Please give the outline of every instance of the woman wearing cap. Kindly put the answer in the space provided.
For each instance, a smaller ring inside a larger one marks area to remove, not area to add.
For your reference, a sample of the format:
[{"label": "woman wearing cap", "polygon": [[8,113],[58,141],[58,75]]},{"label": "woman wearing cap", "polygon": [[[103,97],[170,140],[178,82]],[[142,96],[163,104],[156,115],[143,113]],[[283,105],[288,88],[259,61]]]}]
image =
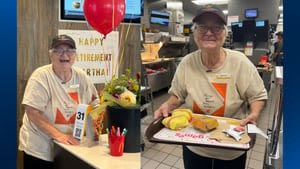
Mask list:
[{"label": "woman wearing cap", "polygon": [[75,123],[76,105],[80,103],[85,104],[91,104],[97,102],[97,91],[89,77],[79,68],[72,66],[75,60],[76,50],[75,41],[70,37],[66,35],[60,35],[53,38],[49,53],[51,64],[40,67],[34,71],[29,79],[24,93],[24,97],[22,103],[25,107],[25,111],[19,137],[19,150],[24,151],[24,169],[35,168],[39,168],[44,169],[53,168],[53,140],[66,144],[74,145],[78,145],[79,141],[72,136],[74,121]]},{"label": "woman wearing cap", "polygon": [[[196,15],[193,19],[194,38],[199,50],[185,56],[177,68],[171,86],[169,90],[170,98],[157,109],[154,114],[154,119],[162,116],[167,117],[172,110],[181,106],[192,109],[194,113],[199,113],[208,115],[221,116],[240,119],[242,127],[248,123],[255,123],[264,107],[267,97],[267,93],[262,80],[259,75],[254,65],[249,61],[245,55],[239,52],[223,48],[223,44],[227,35],[226,21],[225,16],[220,9],[212,5],[207,5],[198,10]],[[244,151],[217,148],[194,146],[183,146],[183,155],[184,165],[186,169],[200,168],[203,169],[244,169],[246,161],[246,152]],[[246,113],[247,104],[249,104],[250,110]]]}]

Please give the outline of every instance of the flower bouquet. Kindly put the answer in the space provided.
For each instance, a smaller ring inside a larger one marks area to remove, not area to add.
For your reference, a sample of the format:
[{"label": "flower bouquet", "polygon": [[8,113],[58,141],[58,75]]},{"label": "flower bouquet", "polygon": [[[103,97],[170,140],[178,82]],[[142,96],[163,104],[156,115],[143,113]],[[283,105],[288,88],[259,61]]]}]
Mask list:
[{"label": "flower bouquet", "polygon": [[113,107],[113,106],[117,106],[122,108],[135,109],[139,108],[140,104],[140,93],[139,76],[135,77],[131,75],[131,72],[128,68],[125,73],[125,74],[120,75],[119,77],[113,76],[111,80],[105,84],[104,88],[100,93],[100,103],[96,106],[93,109],[90,113],[91,118],[92,116],[95,135],[95,139],[97,136],[98,138],[101,133],[103,127],[103,123],[104,115],[108,106]]},{"label": "flower bouquet", "polygon": [[139,84],[138,77],[135,77],[131,76],[131,70],[127,69],[125,74],[124,74],[117,78],[113,76],[111,81],[105,85],[102,97],[101,96],[101,101],[104,102],[112,102],[122,107],[134,107],[139,106],[140,85]]}]

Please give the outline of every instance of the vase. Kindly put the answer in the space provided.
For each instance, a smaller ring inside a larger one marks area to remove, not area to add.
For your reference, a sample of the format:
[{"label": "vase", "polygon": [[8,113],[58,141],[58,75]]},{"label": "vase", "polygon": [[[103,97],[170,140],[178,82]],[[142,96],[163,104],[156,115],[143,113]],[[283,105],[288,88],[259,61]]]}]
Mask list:
[{"label": "vase", "polygon": [[124,148],[124,152],[133,153],[142,151],[141,150],[141,143],[140,139],[141,137],[140,132],[141,134],[140,127],[140,108],[126,108],[118,106],[107,106],[107,125],[110,130],[113,125],[115,128],[119,127],[122,131],[125,127],[128,131],[125,138]]}]

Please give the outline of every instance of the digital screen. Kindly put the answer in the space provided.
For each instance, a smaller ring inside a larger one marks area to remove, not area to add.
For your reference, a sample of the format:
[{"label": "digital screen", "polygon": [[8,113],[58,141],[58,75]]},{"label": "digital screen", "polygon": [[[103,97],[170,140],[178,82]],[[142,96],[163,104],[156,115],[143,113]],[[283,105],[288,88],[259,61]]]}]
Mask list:
[{"label": "digital screen", "polygon": [[128,15],[138,15],[140,16],[142,14],[141,5],[142,7],[141,3],[143,3],[139,0],[125,0],[126,7],[125,8],[125,14]]},{"label": "digital screen", "polygon": [[233,38],[233,42],[243,42],[244,40],[243,25],[243,23],[241,22],[232,22],[231,25],[232,34]]},{"label": "digital screen", "polygon": [[79,20],[85,20],[83,9],[83,6],[84,0],[78,1],[80,0],[61,0],[61,19]]},{"label": "digital screen", "polygon": [[257,20],[256,23],[256,27],[264,27],[265,25],[265,21],[263,20]]},{"label": "digital screen", "polygon": [[232,21],[231,26],[236,27],[242,28],[243,27],[243,23],[241,22],[233,22]]},{"label": "digital screen", "polygon": [[245,9],[245,17],[248,18],[256,18],[258,15],[258,9],[256,8],[252,8],[254,9]]},{"label": "digital screen", "polygon": [[[83,9],[84,0],[61,0],[61,4],[60,2],[61,7],[60,11],[61,13],[61,19],[64,20],[85,20]],[[124,22],[128,22],[139,23],[143,12],[143,6],[144,0],[125,0],[125,11]]]},{"label": "digital screen", "polygon": [[168,26],[169,22],[169,16],[170,14],[166,12],[154,11],[155,10],[151,11],[150,23],[152,24],[156,24],[166,26]]},{"label": "digital screen", "polygon": [[269,38],[269,25],[268,20],[256,20],[255,36],[255,41],[258,42],[268,42]]},{"label": "digital screen", "polygon": [[233,36],[233,42],[245,42],[249,41],[258,42],[268,42],[269,34],[269,27],[268,20],[244,20],[241,22],[232,22],[231,24],[231,28]]},{"label": "digital screen", "polygon": [[126,4],[125,9],[125,13],[124,22],[140,23],[141,15],[142,17],[143,13],[144,0],[126,0],[125,2]]},{"label": "digital screen", "polygon": [[244,42],[250,41],[254,41],[255,39],[255,20],[243,20],[243,28],[244,38]]}]

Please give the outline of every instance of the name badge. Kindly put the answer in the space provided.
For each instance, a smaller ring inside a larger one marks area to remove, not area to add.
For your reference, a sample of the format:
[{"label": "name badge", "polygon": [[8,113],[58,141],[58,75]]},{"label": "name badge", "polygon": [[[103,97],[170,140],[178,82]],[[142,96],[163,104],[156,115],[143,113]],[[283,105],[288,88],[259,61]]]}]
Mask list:
[{"label": "name badge", "polygon": [[216,79],[231,79],[231,74],[227,73],[220,73],[222,74],[217,74],[216,77]]}]

